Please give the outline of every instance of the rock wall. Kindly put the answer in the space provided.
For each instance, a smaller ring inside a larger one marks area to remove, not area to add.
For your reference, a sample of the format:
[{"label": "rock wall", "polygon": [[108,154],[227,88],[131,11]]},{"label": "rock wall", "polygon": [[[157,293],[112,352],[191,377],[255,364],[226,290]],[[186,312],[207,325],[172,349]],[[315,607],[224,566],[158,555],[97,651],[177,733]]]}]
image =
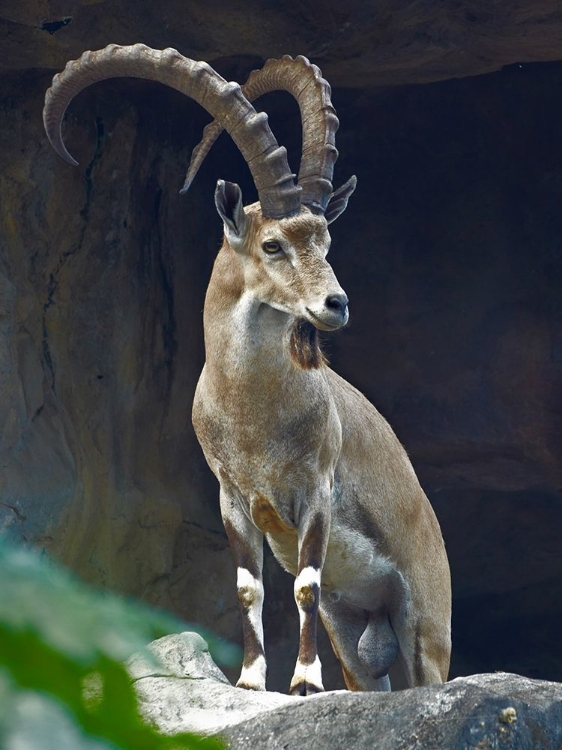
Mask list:
[{"label": "rock wall", "polygon": [[[41,130],[42,97],[52,75],[70,57],[112,41],[175,45],[185,54],[210,59],[225,76],[241,79],[266,56],[285,52],[310,54],[337,86],[333,96],[341,121],[336,185],[355,172],[360,184],[346,213],[333,226],[332,263],[351,300],[352,326],[326,342],[334,367],[365,392],[392,423],[408,451],[439,516],[450,555],[455,593],[453,675],[504,669],[546,679],[562,679],[558,642],[562,600],[560,379],[562,362],[561,249],[562,139],[559,131],[562,64],[514,65],[492,75],[420,85],[374,88],[373,84],[418,82],[496,69],[508,61],[562,58],[561,12],[545,3],[474,6],[476,18],[443,16],[429,0],[362,24],[359,6],[313,18],[306,7],[294,18],[288,4],[257,8],[251,25],[240,8],[222,12],[165,2],[157,19],[145,4],[61,2],[3,4],[0,93],[0,526],[11,536],[51,552],[86,578],[165,607],[239,640],[233,569],[219,515],[216,484],[205,464],[190,426],[191,400],[203,359],[201,314],[204,292],[221,234],[211,195],[218,176],[240,182],[248,203],[256,197],[245,165],[225,135],[217,142],[188,197],[177,195],[190,152],[208,118],[178,93],[140,81],[110,81],[82,93],[67,115],[67,141],[82,165],[73,170],[56,157]],[[298,627],[289,579],[269,556],[266,560],[266,630],[271,658],[271,687],[285,691],[296,652]],[[283,95],[263,99],[278,138],[298,163],[297,111]],[[342,685],[324,642],[327,686]],[[452,46],[446,54],[431,43],[439,28]],[[488,38],[489,57],[474,53],[469,41]],[[281,16],[287,45],[270,42]],[[43,25],[73,19],[54,30]],[[533,43],[541,28],[543,46]]]}]

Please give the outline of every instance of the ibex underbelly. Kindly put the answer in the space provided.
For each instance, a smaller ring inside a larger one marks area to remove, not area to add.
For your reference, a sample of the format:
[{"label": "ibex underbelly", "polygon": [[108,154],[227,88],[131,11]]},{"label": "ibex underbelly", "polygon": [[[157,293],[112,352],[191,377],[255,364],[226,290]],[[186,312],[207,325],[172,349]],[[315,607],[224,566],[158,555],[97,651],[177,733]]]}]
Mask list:
[{"label": "ibex underbelly", "polygon": [[[332,517],[326,554],[321,577],[321,586],[322,598],[327,597],[334,601],[343,601],[356,608],[367,611],[389,610],[397,605],[406,606],[409,599],[409,587],[404,577],[397,568],[396,564],[383,555],[378,548],[376,542],[354,529],[338,524],[338,520]],[[287,571],[296,577],[298,569],[298,554],[297,531],[293,528],[284,528],[276,523],[262,529],[277,560]]]}]

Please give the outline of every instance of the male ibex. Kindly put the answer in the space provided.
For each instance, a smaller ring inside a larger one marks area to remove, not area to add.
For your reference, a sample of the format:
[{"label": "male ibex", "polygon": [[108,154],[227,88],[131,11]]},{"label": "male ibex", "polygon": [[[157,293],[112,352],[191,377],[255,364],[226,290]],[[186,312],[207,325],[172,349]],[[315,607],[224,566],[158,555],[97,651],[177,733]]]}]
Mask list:
[{"label": "male ibex", "polygon": [[[272,60],[242,88],[223,79],[205,63],[189,61],[174,50],[155,51],[144,46],[120,47],[113,45],[99,52],[86,52],[56,77],[47,95],[44,117],[50,140],[60,154],[73,163],[61,139],[61,122],[67,105],[77,92],[97,80],[118,76],[142,77],[160,81],[196,99],[216,118],[196,152],[186,182],[186,188],[221,127],[230,133],[250,167],[260,200],[244,209],[239,186],[219,180],[214,200],[224,224],[224,239],[211,276],[204,309],[206,362],[197,387],[192,419],[209,465],[220,482],[220,506],[237,568],[237,583],[243,621],[245,658],[238,686],[265,690],[266,670],[262,621],[262,559],[264,534],[280,563],[295,576],[295,597],[300,617],[300,649],[290,688],[292,694],[308,694],[323,690],[316,640],[317,616],[319,611],[350,690],[389,689],[388,670],[397,659],[410,686],[441,682],[447,678],[450,650],[450,581],[447,559],[438,523],[402,446],[378,411],[356,390],[328,367],[319,348],[318,330],[333,331],[348,323],[348,300],[326,259],[331,240],[326,226],[344,212],[356,178],[332,193],[331,179],[337,152],[333,141],[338,122],[330,100],[330,88],[317,69],[304,58]],[[258,114],[249,101],[274,88],[289,91],[300,104],[303,128],[303,153],[298,185],[263,113]]]}]

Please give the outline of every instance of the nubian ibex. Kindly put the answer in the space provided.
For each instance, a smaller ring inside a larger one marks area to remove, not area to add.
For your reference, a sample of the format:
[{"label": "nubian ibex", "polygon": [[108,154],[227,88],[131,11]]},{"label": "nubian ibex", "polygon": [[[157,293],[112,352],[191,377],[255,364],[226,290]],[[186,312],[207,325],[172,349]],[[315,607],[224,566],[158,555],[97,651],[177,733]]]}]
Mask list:
[{"label": "nubian ibex", "polygon": [[[67,106],[76,93],[97,80],[120,76],[134,76],[163,82],[197,100],[215,119],[193,157],[184,188],[188,186],[219,130],[225,128],[248,162],[260,200],[244,208],[239,186],[219,180],[214,198],[224,226],[224,240],[215,263],[205,300],[204,319],[206,362],[198,384],[193,407],[193,423],[208,463],[219,481],[221,511],[237,569],[237,585],[244,632],[244,662],[238,686],[265,690],[266,672],[262,619],[262,563],[264,535],[279,563],[296,577],[294,591],[300,618],[300,648],[289,692],[304,695],[324,690],[316,642],[319,611],[350,690],[390,689],[389,668],[397,661],[410,687],[445,681],[450,655],[450,574],[440,527],[404,450],[385,420],[365,397],[328,367],[319,345],[318,330],[333,331],[347,325],[348,300],[326,259],[330,243],[328,225],[344,211],[357,182],[354,177],[333,193],[331,183],[336,156],[335,135],[338,124],[329,85],[304,57],[270,60],[242,86],[224,81],[208,64],[187,59],[171,48],[160,52],[139,44],[129,47],[110,46],[69,63],[47,93],[44,120],[51,143],[63,157],[74,164],[61,139],[61,122]],[[297,182],[289,167],[285,149],[278,146],[264,113],[257,113],[250,101],[273,89],[289,91],[300,105],[303,133],[302,161]]]}]

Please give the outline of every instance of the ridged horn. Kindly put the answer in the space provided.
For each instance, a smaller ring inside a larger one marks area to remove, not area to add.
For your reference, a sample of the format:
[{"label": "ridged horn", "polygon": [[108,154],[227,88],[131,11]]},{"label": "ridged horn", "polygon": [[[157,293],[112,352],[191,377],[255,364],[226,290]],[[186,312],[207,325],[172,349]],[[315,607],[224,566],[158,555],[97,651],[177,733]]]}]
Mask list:
[{"label": "ridged horn", "polygon": [[197,62],[184,57],[174,49],[154,50],[141,43],[130,46],[110,45],[103,50],[84,52],[79,59],[68,63],[63,71],[54,77],[52,85],[46,94],[43,116],[45,128],[50,141],[57,152],[72,165],[77,163],[68,152],[62,140],[61,127],[66,108],[77,93],[97,81],[115,77],[135,77],[158,81],[191,97],[207,110],[231,136],[248,164],[257,189],[263,215],[272,218],[282,218],[299,211],[301,189],[296,185],[288,164],[285,148],[279,146],[269,126],[266,113],[257,113],[242,92],[238,83],[227,82],[205,62]]},{"label": "ridged horn", "polygon": [[[269,59],[261,69],[252,72],[242,88],[243,95],[251,102],[265,94],[277,90],[283,90],[293,95],[300,107],[303,133],[302,154],[298,182],[302,189],[301,202],[317,212],[325,212],[332,192],[332,179],[334,167],[338,154],[335,144],[335,136],[339,123],[331,99],[331,87],[322,76],[320,69],[303,56],[293,58],[287,55],[278,60]],[[205,128],[202,141],[194,148],[182,193],[189,188],[202,162],[223,128],[219,122],[212,122]]]}]

